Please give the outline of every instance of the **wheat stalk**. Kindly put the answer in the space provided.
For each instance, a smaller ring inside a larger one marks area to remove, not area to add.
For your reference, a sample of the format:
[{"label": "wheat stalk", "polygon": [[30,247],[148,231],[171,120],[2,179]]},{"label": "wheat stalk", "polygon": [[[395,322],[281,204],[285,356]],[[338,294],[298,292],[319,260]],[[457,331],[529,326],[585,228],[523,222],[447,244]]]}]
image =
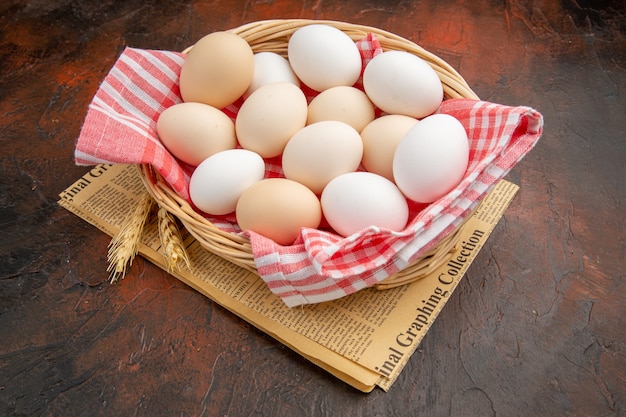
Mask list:
[{"label": "wheat stalk", "polygon": [[135,208],[124,220],[118,233],[114,236],[109,245],[108,258],[109,265],[107,269],[110,273],[110,282],[113,283],[126,275],[127,268],[131,265],[133,260],[137,253],[143,229],[151,209],[153,201],[148,192],[145,192],[137,204]]},{"label": "wheat stalk", "polygon": [[167,264],[167,271],[170,272],[181,267],[181,262],[188,268],[190,267],[190,263],[188,255],[185,249],[181,235],[174,219],[166,209],[160,207],[158,211],[158,226],[159,234],[163,251],[163,255]]}]

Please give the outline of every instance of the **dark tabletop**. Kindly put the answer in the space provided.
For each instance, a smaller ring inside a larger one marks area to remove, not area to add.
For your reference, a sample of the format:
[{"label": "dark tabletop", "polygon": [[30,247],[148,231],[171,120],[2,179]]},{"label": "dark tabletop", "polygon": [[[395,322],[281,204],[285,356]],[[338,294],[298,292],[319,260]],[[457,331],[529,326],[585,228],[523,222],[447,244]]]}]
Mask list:
[{"label": "dark tabletop", "polygon": [[[625,214],[626,8],[624,1],[459,1],[274,1],[4,0],[0,6],[0,387],[1,416],[493,416],[626,416]],[[413,40],[458,68],[481,98],[503,104],[533,106],[545,116],[545,131],[537,147],[505,177],[521,187],[514,201],[392,389],[363,394],[334,378],[295,353],[143,259],[137,259],[125,281],[108,284],[106,253],[110,238],[57,205],[57,194],[89,169],[74,165],[73,150],[89,101],[124,47],[182,50],[207,33],[270,18],[332,19],[379,27]]]}]

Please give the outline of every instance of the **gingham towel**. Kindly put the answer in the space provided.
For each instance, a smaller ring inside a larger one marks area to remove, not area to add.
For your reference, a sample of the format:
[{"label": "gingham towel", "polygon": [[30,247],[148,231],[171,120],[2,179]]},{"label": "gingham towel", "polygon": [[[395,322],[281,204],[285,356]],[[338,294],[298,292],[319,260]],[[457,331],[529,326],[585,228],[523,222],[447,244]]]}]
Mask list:
[{"label": "gingham towel", "polygon": [[[429,205],[411,204],[411,220],[403,232],[393,232],[372,227],[345,238],[323,230],[303,229],[297,241],[292,246],[281,246],[255,233],[240,231],[232,215],[208,219],[217,226],[232,233],[246,233],[250,238],[258,271],[267,286],[289,306],[317,303],[339,298],[373,285],[402,269],[435,245],[461,222],[497,182],[524,156],[535,146],[542,133],[544,119],[536,110],[523,106],[514,107],[467,99],[445,100],[438,112],[453,115],[464,125],[470,139],[470,163],[464,180],[446,196]],[[75,150],[75,160],[78,165],[91,165],[101,163],[132,163],[151,164],[181,197],[189,200],[188,184],[193,168],[182,164],[170,155],[159,141],[155,127],[158,116],[166,108],[181,101],[177,80],[185,55],[175,52],[126,48],[100,86],[89,107]],[[370,58],[383,51],[374,36],[369,35],[357,43],[365,66]],[[281,176],[280,157],[266,161],[266,176]],[[222,110],[234,120],[241,100]],[[305,90],[310,98],[316,93]]]}]

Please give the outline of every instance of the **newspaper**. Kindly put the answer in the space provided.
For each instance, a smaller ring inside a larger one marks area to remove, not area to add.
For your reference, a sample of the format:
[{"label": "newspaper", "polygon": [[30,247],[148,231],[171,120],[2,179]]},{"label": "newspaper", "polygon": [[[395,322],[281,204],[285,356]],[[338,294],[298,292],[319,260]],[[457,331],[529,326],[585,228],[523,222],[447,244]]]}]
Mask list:
[{"label": "newspaper", "polygon": [[[447,263],[426,277],[408,285],[385,290],[369,288],[335,301],[290,308],[271,292],[257,275],[205,250],[185,229],[181,230],[191,261],[191,268],[171,272],[174,276],[261,330],[268,334],[343,381],[364,392],[369,392],[376,387],[389,390],[448,300],[518,190],[518,185],[502,180],[483,201],[474,214],[467,222],[455,253]],[[104,164],[96,166],[60,194],[60,205],[111,236],[115,235],[128,212],[146,192],[135,165]],[[165,270],[166,264],[162,255],[155,216],[151,216],[145,228],[139,252],[144,257]]]}]

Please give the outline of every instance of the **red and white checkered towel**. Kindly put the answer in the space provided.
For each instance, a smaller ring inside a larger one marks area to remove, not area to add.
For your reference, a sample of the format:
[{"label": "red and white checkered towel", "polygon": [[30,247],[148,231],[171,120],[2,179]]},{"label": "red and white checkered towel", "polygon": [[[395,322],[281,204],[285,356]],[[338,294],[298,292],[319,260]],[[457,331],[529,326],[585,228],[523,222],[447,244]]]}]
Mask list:
[{"label": "red and white checkered towel", "polygon": [[[464,180],[448,195],[429,205],[411,204],[411,220],[403,232],[393,232],[372,227],[346,238],[322,230],[303,229],[296,243],[290,246],[281,246],[256,233],[240,231],[232,215],[208,220],[228,232],[248,234],[259,273],[269,288],[289,306],[321,302],[339,298],[373,285],[405,267],[435,245],[462,221],[488,192],[539,140],[543,127],[543,118],[536,110],[526,107],[513,107],[467,99],[445,100],[438,111],[457,117],[466,128],[470,141],[470,163]],[[156,120],[164,109],[181,101],[178,85],[178,77],[185,55],[175,52],[126,48],[102,83],[89,107],[75,150],[75,160],[78,165],[91,165],[101,163],[130,163],[151,164],[181,197],[189,200],[188,184],[193,168],[185,165],[171,156],[160,142],[156,130]],[[364,66],[374,56],[382,51],[378,42],[371,34],[357,43],[362,54]],[[281,176],[280,157],[266,161],[267,176]],[[241,101],[222,110],[234,120]]]}]

